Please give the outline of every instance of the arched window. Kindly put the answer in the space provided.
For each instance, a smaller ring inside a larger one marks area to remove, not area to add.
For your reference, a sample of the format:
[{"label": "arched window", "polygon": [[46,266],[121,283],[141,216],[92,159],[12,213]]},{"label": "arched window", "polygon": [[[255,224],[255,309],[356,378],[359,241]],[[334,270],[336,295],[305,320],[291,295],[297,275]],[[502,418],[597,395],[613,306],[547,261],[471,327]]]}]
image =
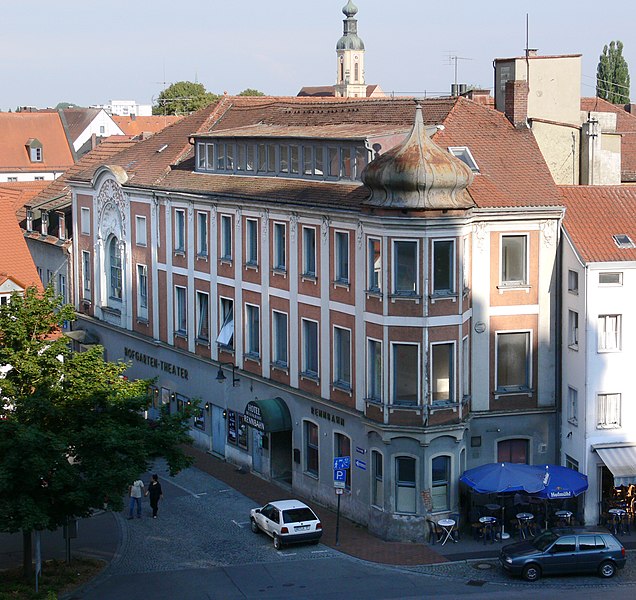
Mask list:
[{"label": "arched window", "polygon": [[450,470],[451,460],[450,456],[441,455],[433,458],[431,467],[432,489],[432,504],[433,512],[440,511],[445,511],[450,509]]},{"label": "arched window", "polygon": [[416,473],[416,462],[415,458],[404,456],[399,456],[395,458],[395,480],[396,512],[401,513],[409,513],[414,514],[417,512]]},{"label": "arched window", "polygon": [[354,80],[355,82],[359,82],[359,63],[356,62],[354,65]]},{"label": "arched window", "polygon": [[112,237],[109,243],[109,261],[110,277],[109,296],[114,299],[118,300],[122,300],[122,263],[118,240],[116,237]]},{"label": "arched window", "polygon": [[344,66],[342,56],[340,59],[340,78],[339,76],[340,82],[344,82]]}]

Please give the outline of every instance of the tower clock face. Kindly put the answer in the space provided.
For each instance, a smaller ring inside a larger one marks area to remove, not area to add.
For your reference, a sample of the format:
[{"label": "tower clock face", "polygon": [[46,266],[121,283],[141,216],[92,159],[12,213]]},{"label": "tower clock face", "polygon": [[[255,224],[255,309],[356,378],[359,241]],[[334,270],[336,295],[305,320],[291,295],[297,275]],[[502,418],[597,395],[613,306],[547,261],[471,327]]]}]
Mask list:
[{"label": "tower clock face", "polygon": [[357,60],[358,60],[359,56],[358,58],[358,55],[354,55],[354,59]]}]

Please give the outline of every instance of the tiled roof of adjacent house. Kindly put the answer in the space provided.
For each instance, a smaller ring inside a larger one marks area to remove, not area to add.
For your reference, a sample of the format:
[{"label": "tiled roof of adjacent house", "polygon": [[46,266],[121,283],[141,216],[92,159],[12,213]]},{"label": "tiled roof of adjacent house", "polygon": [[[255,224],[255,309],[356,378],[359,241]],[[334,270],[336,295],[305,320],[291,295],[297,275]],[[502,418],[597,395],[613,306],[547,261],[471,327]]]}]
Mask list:
[{"label": "tiled roof of adjacent house", "polygon": [[[59,116],[57,112],[30,112],[8,113],[1,112],[0,117],[0,172],[25,172],[64,171],[74,163],[72,152]],[[36,138],[42,145],[42,162],[32,162],[26,145],[28,141]]]},{"label": "tiled roof of adjacent house", "polygon": [[636,248],[620,248],[613,236],[627,235],[636,245],[636,185],[630,184],[611,186],[564,186],[559,188],[566,209],[564,227],[576,250],[584,262],[636,261]]},{"label": "tiled roof of adjacent house", "polygon": [[636,182],[636,116],[625,111],[622,105],[615,105],[607,101],[597,97],[589,97],[587,98],[581,98],[581,110],[588,112],[590,111],[601,112],[611,112],[617,114],[616,132],[622,134],[621,143],[621,180],[627,182]]},{"label": "tiled roof of adjacent house", "polygon": [[22,210],[24,205],[29,203],[42,190],[52,183],[51,181],[30,181],[24,182],[0,183],[0,202],[9,203],[17,214]]},{"label": "tiled roof of adjacent house", "polygon": [[122,130],[126,135],[137,136],[146,133],[154,134],[160,131],[166,127],[182,119],[184,117],[171,115],[161,116],[125,116],[113,115],[112,119]]}]

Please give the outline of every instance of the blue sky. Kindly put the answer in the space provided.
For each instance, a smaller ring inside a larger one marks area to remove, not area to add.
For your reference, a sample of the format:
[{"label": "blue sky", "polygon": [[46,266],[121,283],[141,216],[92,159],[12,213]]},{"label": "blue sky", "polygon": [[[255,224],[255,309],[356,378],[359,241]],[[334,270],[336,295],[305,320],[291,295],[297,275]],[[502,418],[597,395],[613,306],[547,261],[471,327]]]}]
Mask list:
[{"label": "blue sky", "polygon": [[[129,0],[125,3],[105,3],[94,0],[37,1],[31,2],[2,2],[3,33],[0,39],[0,110],[14,109],[19,105],[52,106],[63,100],[85,105],[105,103],[110,99],[131,99],[150,104],[163,88],[163,81],[198,80],[210,91],[236,93],[250,86],[274,95],[295,95],[302,86],[335,84],[335,45],[342,33],[342,7],[347,0],[191,0],[183,3],[165,0]],[[447,94],[455,73],[447,57],[452,54],[471,60],[459,60],[459,82],[492,88],[492,58],[521,55],[525,46],[527,12],[530,20],[530,45],[543,54],[583,53],[583,95],[594,96],[596,67],[603,45],[616,38],[626,43],[624,54],[636,79],[636,42],[633,37],[636,20],[627,9],[604,14],[598,3],[588,0],[478,1],[430,2],[423,0],[357,0],[359,33],[366,45],[366,80],[389,92],[434,95]]]}]

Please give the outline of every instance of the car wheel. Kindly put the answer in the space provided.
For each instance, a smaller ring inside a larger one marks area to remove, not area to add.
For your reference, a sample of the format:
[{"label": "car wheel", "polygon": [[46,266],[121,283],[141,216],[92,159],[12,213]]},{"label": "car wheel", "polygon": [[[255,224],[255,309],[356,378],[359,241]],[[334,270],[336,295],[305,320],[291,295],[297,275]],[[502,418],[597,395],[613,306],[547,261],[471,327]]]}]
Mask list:
[{"label": "car wheel", "polygon": [[529,564],[524,567],[522,573],[522,577],[527,581],[533,582],[538,580],[541,576],[541,570],[539,566],[535,564]]},{"label": "car wheel", "polygon": [[280,550],[282,547],[282,543],[279,536],[276,534],[274,534],[273,539],[273,543],[274,547],[276,550]]},{"label": "car wheel", "polygon": [[255,520],[253,518],[251,519],[250,520],[250,525],[252,532],[256,533],[256,534],[260,533],[260,530]]},{"label": "car wheel", "polygon": [[609,578],[613,577],[616,571],[616,567],[614,563],[608,560],[601,563],[599,570],[599,576],[605,578]]}]

